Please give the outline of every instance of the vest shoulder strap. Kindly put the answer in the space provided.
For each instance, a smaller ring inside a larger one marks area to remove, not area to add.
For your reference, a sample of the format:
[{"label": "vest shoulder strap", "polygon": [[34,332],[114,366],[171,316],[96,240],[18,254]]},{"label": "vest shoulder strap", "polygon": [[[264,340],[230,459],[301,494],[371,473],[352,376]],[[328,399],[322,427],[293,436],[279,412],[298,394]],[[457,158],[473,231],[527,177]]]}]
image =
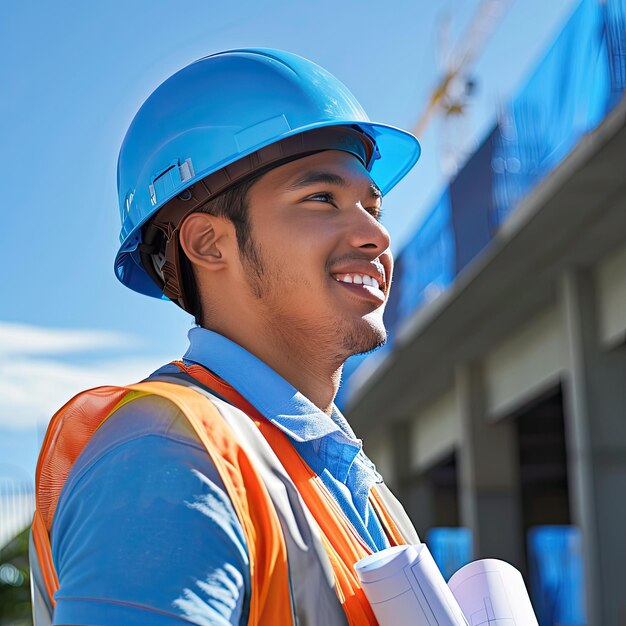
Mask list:
[{"label": "vest shoulder strap", "polygon": [[[36,476],[36,511],[33,522],[33,542],[43,583],[52,607],[59,585],[52,558],[49,535],[58,500],[71,468],[93,434],[115,410],[124,404],[147,394],[153,394],[169,400],[185,414],[211,457],[222,479],[244,531],[249,553],[251,581],[250,615],[248,623],[253,626],[272,623],[279,624],[293,624],[291,606],[286,551],[280,524],[265,485],[238,444],[229,427],[210,400],[206,397],[182,386],[150,381],[124,387],[102,387],[86,391],[73,398],[57,412],[51,421],[39,458]],[[37,623],[44,623],[44,617]]]},{"label": "vest shoulder strap", "polygon": [[128,387],[133,390],[150,393],[164,398],[174,403],[186,417],[209,454],[223,482],[245,534],[249,556],[251,580],[250,625],[265,624],[290,624],[292,619],[286,549],[281,527],[266,486],[247,455],[242,450],[230,428],[209,398],[191,389],[165,382],[147,381]]}]

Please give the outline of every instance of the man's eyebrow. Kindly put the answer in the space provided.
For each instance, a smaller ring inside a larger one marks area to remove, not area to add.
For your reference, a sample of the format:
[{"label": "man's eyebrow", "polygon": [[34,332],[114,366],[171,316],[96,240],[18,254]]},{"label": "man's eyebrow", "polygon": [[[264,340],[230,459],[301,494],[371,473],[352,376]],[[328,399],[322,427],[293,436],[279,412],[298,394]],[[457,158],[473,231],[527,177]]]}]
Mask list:
[{"label": "man's eyebrow", "polygon": [[331,172],[323,171],[309,171],[288,185],[288,190],[295,190],[318,183],[324,183],[342,187],[347,187],[348,185],[347,181],[339,175]]},{"label": "man's eyebrow", "polygon": [[[290,191],[294,191],[315,184],[324,183],[341,187],[348,187],[349,183],[341,175],[326,171],[309,171],[289,184],[286,188]],[[369,186],[370,194],[373,199],[382,199],[382,193],[375,183],[371,181]]]}]

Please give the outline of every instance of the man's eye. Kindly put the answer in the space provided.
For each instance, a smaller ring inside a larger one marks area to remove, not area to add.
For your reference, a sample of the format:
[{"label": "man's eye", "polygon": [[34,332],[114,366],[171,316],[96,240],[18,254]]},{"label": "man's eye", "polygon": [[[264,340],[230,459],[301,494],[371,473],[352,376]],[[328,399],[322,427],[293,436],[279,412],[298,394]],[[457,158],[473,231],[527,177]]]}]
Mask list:
[{"label": "man's eye", "polygon": [[334,197],[331,193],[325,192],[321,192],[323,193],[318,193],[308,197],[307,200],[313,200],[317,201],[319,200],[323,202],[328,202],[332,203],[334,199]]},{"label": "man's eye", "polygon": [[383,212],[383,210],[381,206],[377,206],[379,207],[374,207],[367,209],[370,214],[378,221],[381,221]]}]

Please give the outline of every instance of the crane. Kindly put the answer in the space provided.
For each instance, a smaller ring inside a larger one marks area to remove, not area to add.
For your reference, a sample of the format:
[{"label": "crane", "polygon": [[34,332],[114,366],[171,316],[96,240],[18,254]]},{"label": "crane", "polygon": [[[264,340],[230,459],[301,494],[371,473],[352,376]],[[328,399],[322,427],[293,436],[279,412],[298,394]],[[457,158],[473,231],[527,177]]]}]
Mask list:
[{"label": "crane", "polygon": [[[439,54],[443,70],[443,75],[431,93],[427,104],[413,129],[413,133],[419,137],[423,135],[428,125],[437,114],[443,115],[444,124],[449,124],[452,119],[462,119],[467,109],[468,102],[474,92],[476,85],[470,74],[470,69],[514,0],[481,0],[463,36],[453,53],[447,55],[443,49],[446,44],[445,40],[448,23],[440,23],[440,45]],[[462,148],[457,141],[456,150]]]}]

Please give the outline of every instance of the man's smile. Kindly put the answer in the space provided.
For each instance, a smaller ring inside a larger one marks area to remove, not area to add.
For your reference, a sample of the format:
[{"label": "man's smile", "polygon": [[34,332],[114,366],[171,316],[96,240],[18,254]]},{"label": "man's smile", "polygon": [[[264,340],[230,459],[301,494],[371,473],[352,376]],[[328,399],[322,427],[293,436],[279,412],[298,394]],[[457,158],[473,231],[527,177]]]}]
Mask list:
[{"label": "man's smile", "polygon": [[343,288],[347,289],[354,294],[365,298],[371,301],[375,301],[378,305],[385,302],[386,298],[385,294],[378,284],[376,280],[366,275],[352,274],[344,274],[342,280],[337,276],[333,276],[336,282]]},{"label": "man's smile", "polygon": [[357,295],[380,304],[385,302],[387,293],[387,284],[385,266],[377,259],[373,261],[363,260],[351,259],[345,261],[335,268],[331,274],[332,278],[344,288]]},{"label": "man's smile", "polygon": [[357,259],[346,259],[341,263],[334,267],[331,273],[332,278],[342,286],[349,290],[353,293],[365,297],[370,300],[374,300],[378,303],[384,303],[386,299],[388,289],[387,276],[388,272],[380,259],[371,260]]},{"label": "man's smile", "polygon": [[364,285],[374,287],[377,289],[381,289],[378,279],[370,276],[366,274],[347,273],[345,274],[335,275],[335,280],[346,283],[350,283],[358,285]]}]

